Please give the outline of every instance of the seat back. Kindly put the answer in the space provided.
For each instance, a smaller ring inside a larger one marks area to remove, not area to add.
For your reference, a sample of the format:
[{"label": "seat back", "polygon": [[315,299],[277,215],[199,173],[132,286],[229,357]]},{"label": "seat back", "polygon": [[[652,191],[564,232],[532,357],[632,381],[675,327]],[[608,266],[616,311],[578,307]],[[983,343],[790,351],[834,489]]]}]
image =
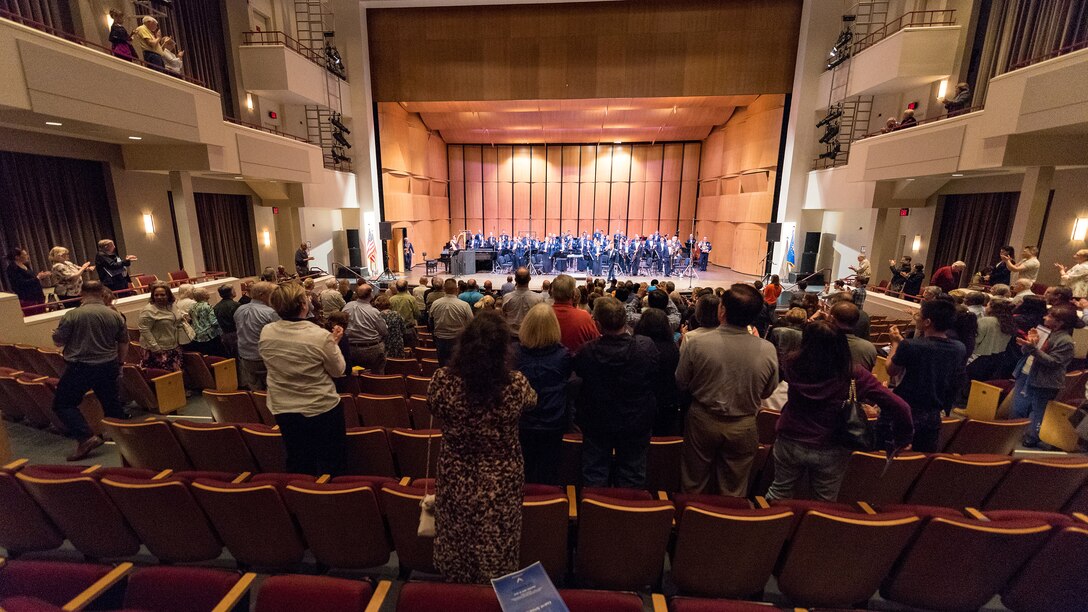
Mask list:
[{"label": "seat back", "polygon": [[158,480],[134,479],[117,476],[102,478],[100,484],[117,507],[148,550],[163,563],[199,562],[218,558],[222,551],[222,544],[192,495],[185,481],[176,477]]},{"label": "seat back", "polygon": [[[106,575],[114,568],[110,565],[36,560],[11,560],[0,566],[0,600],[15,597],[31,597],[55,606],[58,610]],[[49,610],[47,606],[39,609]]]},{"label": "seat back", "polygon": [[987,510],[1017,509],[1060,512],[1063,507],[1088,480],[1088,459],[1080,456],[1048,459],[1023,459],[1016,462],[990,494],[983,507]]},{"label": "seat back", "polygon": [[436,371],[441,367],[439,361],[436,359],[425,358],[419,361],[422,376],[427,377],[433,377]]},{"label": "seat back", "polygon": [[34,425],[31,421],[33,417],[28,413],[27,406],[29,402],[17,381],[17,370],[5,373],[0,373],[0,414],[9,419],[15,421],[27,419],[27,425]]},{"label": "seat back", "polygon": [[831,510],[810,510],[804,515],[792,539],[778,578],[779,589],[794,603],[807,607],[849,607],[856,603],[868,600],[883,580],[922,522],[920,518],[908,512],[894,512],[875,515],[856,514]]},{"label": "seat back", "polygon": [[396,612],[414,612],[424,610],[442,610],[446,612],[503,612],[493,588],[481,585],[447,584],[428,582],[411,582],[404,585],[398,593]]},{"label": "seat back", "polygon": [[405,376],[406,394],[408,397],[415,396],[427,397],[431,378],[419,376]]},{"label": "seat back", "polygon": [[427,397],[423,396],[414,395],[408,398],[408,403],[410,415],[413,425],[417,429],[442,429],[444,425],[442,420],[438,417],[434,416],[429,407]]},{"label": "seat back", "polygon": [[21,361],[16,344],[6,343],[0,343],[0,367],[6,367],[21,371],[26,370]]},{"label": "seat back", "polygon": [[365,394],[387,396],[394,395],[405,396],[405,381],[404,376],[398,374],[386,375],[375,375],[364,373],[358,376],[361,391]]},{"label": "seat back", "polygon": [[258,413],[250,393],[244,391],[226,392],[218,392],[205,389],[203,395],[209,406],[213,419],[219,423],[260,423],[264,422]]},{"label": "seat back", "polygon": [[[142,568],[129,576],[124,598],[124,608],[131,610],[169,610],[173,612],[196,612],[218,609],[217,606],[240,580],[241,576],[235,572],[204,568],[159,566]],[[243,597],[239,607],[234,609],[248,609],[248,597]]]},{"label": "seat back", "polygon": [[40,376],[52,376],[54,375],[39,352],[38,348],[34,346],[17,344],[15,347],[18,352],[20,361],[23,365],[23,369],[28,372],[36,373]]},{"label": "seat back", "polygon": [[[672,557],[672,578],[680,593],[710,597],[747,597],[762,590],[773,570],[782,548],[791,530],[793,512],[785,508],[774,508],[750,510],[721,508],[693,502],[685,508],[677,536],[675,551]],[[713,552],[729,550],[728,556]]]},{"label": "seat back", "polygon": [[522,503],[522,520],[520,544],[520,560],[519,567],[527,567],[539,560],[553,581],[558,581],[567,573],[568,559],[567,553],[569,522],[569,501],[564,493],[547,494],[526,496]]},{"label": "seat back", "polygon": [[304,546],[290,514],[274,484],[234,484],[202,479],[198,479],[190,485],[193,494],[234,558],[240,562],[249,565],[274,568],[290,566],[300,561],[304,552]]},{"label": "seat back", "polygon": [[140,293],[146,293],[146,290],[150,285],[158,280],[157,276],[152,274],[140,274],[131,277],[132,283],[135,288],[140,289]]},{"label": "seat back", "polygon": [[15,472],[11,470],[0,468],[0,545],[12,556],[25,552],[55,549],[63,543],[64,537],[16,479]]},{"label": "seat back", "polygon": [[344,474],[370,475],[392,477],[397,476],[393,457],[386,431],[378,426],[370,428],[352,428],[347,430],[344,469]]},{"label": "seat back", "polygon": [[122,367],[122,385],[125,394],[134,401],[143,409],[150,412],[158,412],[157,407],[157,399],[153,390],[144,377],[138,366],[125,363]]},{"label": "seat back", "polygon": [[139,551],[140,543],[120,512],[94,478],[84,475],[58,474],[31,467],[16,474],[18,480],[70,542],[82,553],[91,558],[109,558],[128,557]]},{"label": "seat back", "polygon": [[30,380],[24,377],[20,377],[15,380],[23,391],[23,395],[28,402],[24,407],[24,412],[37,412],[37,422],[44,421],[47,425],[53,427],[62,432],[67,429],[52,408],[55,395],[53,389],[45,385],[46,377],[40,377]]},{"label": "seat back", "polygon": [[346,568],[357,569],[381,566],[389,561],[390,549],[374,489],[370,485],[293,482],[284,489],[284,496],[290,510],[297,520],[308,546],[318,563],[331,568]]},{"label": "seat back", "polygon": [[258,422],[271,427],[276,425],[275,419],[267,406],[267,392],[257,391],[251,391],[250,396],[258,415],[258,420],[253,422]]},{"label": "seat back", "polygon": [[432,359],[437,361],[438,357],[437,349],[423,346],[418,346],[413,348],[413,352],[417,360],[428,359]]},{"label": "seat back", "polygon": [[976,380],[972,380],[966,410],[969,419],[991,421],[996,420],[998,408],[1001,400],[1002,391],[999,387]]},{"label": "seat back", "polygon": [[156,470],[170,469],[175,470],[187,470],[193,467],[171,430],[170,424],[166,421],[149,418],[142,421],[129,421],[106,418],[102,420],[103,429],[113,439],[126,463],[133,467]]},{"label": "seat back", "polygon": [[279,430],[266,426],[253,424],[241,427],[241,433],[247,447],[253,456],[261,472],[283,473],[287,471],[286,462],[286,450]]},{"label": "seat back", "polygon": [[373,589],[369,582],[321,576],[295,575],[268,576],[261,584],[256,601],[255,612],[284,612],[294,610],[349,610],[360,611],[365,609],[373,594]]},{"label": "seat back", "polygon": [[967,419],[959,428],[955,435],[944,449],[944,452],[960,454],[983,454],[1010,455],[1019,444],[1026,428],[1030,425],[1030,419],[1016,419],[996,421],[983,421]]},{"label": "seat back", "polygon": [[955,508],[978,507],[1003,477],[1012,465],[1011,458],[1004,458],[993,456],[964,456],[958,457],[938,454],[933,456],[911,489],[905,500],[907,504],[938,506]]},{"label": "seat back", "polygon": [[414,375],[418,376],[421,372],[419,362],[413,358],[401,358],[387,357],[385,365],[385,373],[388,375],[399,375],[403,376]]},{"label": "seat back", "polygon": [[175,436],[196,470],[237,473],[258,471],[258,466],[247,448],[237,426],[230,424],[199,423],[180,421],[176,421],[171,424]]},{"label": "seat back", "polygon": [[190,277],[188,273],[183,269],[172,272],[168,272],[168,281],[188,280]]},{"label": "seat back", "polygon": [[355,399],[355,396],[347,393],[340,393],[340,407],[344,416],[345,428],[348,429],[360,427],[361,424]]},{"label": "seat back", "polygon": [[684,439],[678,437],[652,437],[647,455],[646,474],[646,488],[653,491],[680,492],[681,455]]},{"label": "seat back", "polygon": [[581,456],[583,444],[583,438],[581,434],[563,434],[560,455],[560,467],[559,472],[560,484],[580,486],[581,482]]},{"label": "seat back", "polygon": [[912,485],[927,464],[929,459],[925,454],[908,452],[896,456],[889,466],[885,453],[853,452],[850,458],[838,497],[839,501],[864,501],[874,504],[901,503]]},{"label": "seat back", "polygon": [[355,401],[361,424],[368,427],[375,426],[394,428],[411,428],[411,423],[406,402],[403,394],[399,395],[377,396],[362,394],[357,396]]},{"label": "seat back", "polygon": [[965,421],[954,417],[942,417],[939,432],[937,447],[938,451],[943,451],[956,434],[959,429]]},{"label": "seat back", "polygon": [[1076,410],[1075,406],[1056,401],[1052,401],[1047,403],[1039,433],[1040,440],[1066,452],[1075,452],[1083,449],[1080,435],[1070,421],[1069,418]]},{"label": "seat back", "polygon": [[197,352],[187,351],[183,351],[182,355],[183,359],[183,365],[186,387],[192,389],[216,389],[215,378],[201,354]]},{"label": "seat back", "polygon": [[66,365],[61,352],[54,350],[50,350],[37,348],[39,359],[49,371],[42,374],[52,376],[54,376],[58,378],[62,376],[66,370]]},{"label": "seat back", "polygon": [[[398,472],[401,477],[424,478],[428,473],[433,477],[437,472],[437,461],[441,447],[442,433],[438,430],[411,430],[398,428],[389,431],[390,444],[394,454],[398,468]],[[428,468],[428,453],[431,461]]]},{"label": "seat back", "polygon": [[1065,376],[1065,383],[1062,389],[1054,399],[1056,401],[1066,403],[1079,403],[1085,400],[1085,384],[1088,379],[1088,370],[1079,370],[1067,372]]},{"label": "seat back", "polygon": [[578,544],[576,554],[576,572],[579,582],[597,588],[638,591],[658,583],[663,569],[663,559],[672,525],[674,506],[668,501],[644,501],[618,500],[590,494],[582,498],[579,514]]},{"label": "seat back", "polygon": [[1025,566],[1013,575],[1011,582],[1003,587],[1001,595],[1002,603],[1011,610],[1075,610],[1083,607],[1088,598],[1088,590],[1082,569],[1088,566],[1088,525],[1065,528],[1052,535],[1046,543],[1028,562]]},{"label": "seat back", "polygon": [[[1043,544],[1053,527],[1039,520],[981,521],[938,517],[928,521],[884,584],[880,593],[885,599],[919,608],[950,610],[975,610],[984,606]],[[955,563],[940,563],[941,559],[955,559]]]},{"label": "seat back", "polygon": [[776,431],[777,422],[781,416],[781,411],[766,409],[759,409],[756,414],[756,421],[758,440],[760,444],[773,444],[777,434]]},{"label": "seat back", "polygon": [[433,563],[433,538],[418,536],[417,532],[419,524],[420,502],[424,496],[424,489],[393,484],[383,486],[381,493],[382,506],[385,511],[392,538],[402,572],[416,570],[428,573],[438,573]]}]

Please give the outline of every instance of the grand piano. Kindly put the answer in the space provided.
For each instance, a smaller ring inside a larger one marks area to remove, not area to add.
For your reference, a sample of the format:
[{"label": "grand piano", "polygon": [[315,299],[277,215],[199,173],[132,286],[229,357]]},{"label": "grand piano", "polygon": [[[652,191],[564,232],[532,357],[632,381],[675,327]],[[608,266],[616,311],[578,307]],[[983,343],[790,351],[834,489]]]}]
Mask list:
[{"label": "grand piano", "polygon": [[[493,271],[498,253],[496,249],[462,249],[457,253],[471,252],[475,254],[474,258],[477,270],[481,264],[488,264]],[[448,248],[444,248],[441,252],[438,261],[444,264],[446,272],[449,273],[451,268],[451,255]]]}]

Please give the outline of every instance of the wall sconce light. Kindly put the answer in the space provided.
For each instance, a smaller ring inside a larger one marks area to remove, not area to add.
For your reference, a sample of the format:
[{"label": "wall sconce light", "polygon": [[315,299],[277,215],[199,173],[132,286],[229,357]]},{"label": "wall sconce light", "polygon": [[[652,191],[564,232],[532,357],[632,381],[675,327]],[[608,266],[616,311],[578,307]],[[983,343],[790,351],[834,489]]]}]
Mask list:
[{"label": "wall sconce light", "polygon": [[155,232],[154,219],[152,214],[143,214],[143,220],[144,230],[146,234],[154,234]]},{"label": "wall sconce light", "polygon": [[246,93],[246,106],[249,111],[253,111],[254,107],[252,96],[250,93]]},{"label": "wall sconce light", "polygon": [[1076,218],[1071,236],[1071,240],[1076,241],[1084,241],[1088,235],[1088,218],[1082,218]]},{"label": "wall sconce light", "polygon": [[262,233],[262,241],[265,248],[271,248],[271,238],[270,231],[266,229]]},{"label": "wall sconce light", "polygon": [[918,252],[921,248],[921,235],[916,235],[913,240],[912,247],[913,252]]},{"label": "wall sconce light", "polygon": [[943,99],[946,97],[948,85],[948,79],[945,79],[940,82],[938,89],[937,98],[939,99]]},{"label": "wall sconce light", "polygon": [[114,22],[114,18],[108,13],[107,12],[106,19],[107,27],[111,29]]}]

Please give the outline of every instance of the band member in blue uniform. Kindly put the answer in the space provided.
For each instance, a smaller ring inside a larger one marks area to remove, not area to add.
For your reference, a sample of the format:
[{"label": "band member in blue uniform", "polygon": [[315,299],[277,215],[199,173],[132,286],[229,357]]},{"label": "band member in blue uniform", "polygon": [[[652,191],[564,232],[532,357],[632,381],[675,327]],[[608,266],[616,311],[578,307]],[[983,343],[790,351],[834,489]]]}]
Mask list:
[{"label": "band member in blue uniform", "polygon": [[412,261],[415,250],[411,242],[405,237],[403,242],[404,264],[406,273],[410,271],[412,267]]}]

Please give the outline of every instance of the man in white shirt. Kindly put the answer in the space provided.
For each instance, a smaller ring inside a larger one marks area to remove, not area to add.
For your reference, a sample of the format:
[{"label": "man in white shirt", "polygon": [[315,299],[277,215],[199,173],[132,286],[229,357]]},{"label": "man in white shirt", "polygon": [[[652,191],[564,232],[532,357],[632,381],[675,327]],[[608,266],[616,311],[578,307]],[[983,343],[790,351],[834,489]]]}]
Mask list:
[{"label": "man in white shirt", "polygon": [[1035,246],[1025,246],[1022,250],[1022,259],[1020,263],[1016,263],[1006,254],[1002,252],[1002,258],[1005,262],[1006,267],[1010,270],[1018,273],[1016,277],[1020,280],[1028,280],[1033,283],[1036,282],[1040,268],[1040,264],[1038,257],[1039,249]]},{"label": "man in white shirt", "polygon": [[854,271],[857,278],[863,279],[867,282],[871,275],[871,265],[868,259],[862,254],[857,255],[858,266],[849,266],[850,270]]}]

